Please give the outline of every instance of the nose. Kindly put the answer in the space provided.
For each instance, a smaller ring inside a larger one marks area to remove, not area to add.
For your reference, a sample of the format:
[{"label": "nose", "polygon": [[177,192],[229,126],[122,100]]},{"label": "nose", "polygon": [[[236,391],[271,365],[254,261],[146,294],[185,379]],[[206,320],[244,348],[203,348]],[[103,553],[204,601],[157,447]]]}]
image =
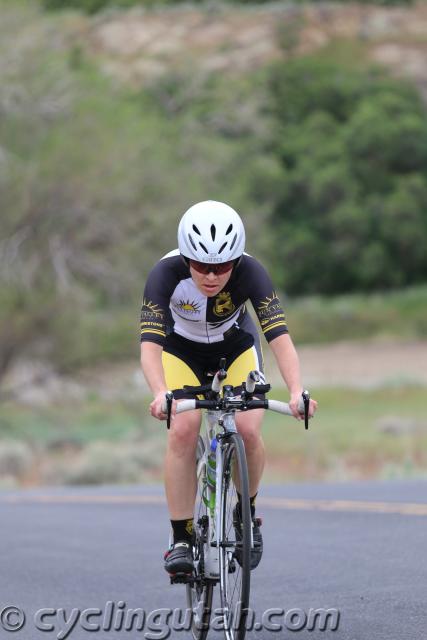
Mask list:
[{"label": "nose", "polygon": [[212,282],[216,281],[216,274],[214,274],[211,270],[207,275],[208,280]]}]

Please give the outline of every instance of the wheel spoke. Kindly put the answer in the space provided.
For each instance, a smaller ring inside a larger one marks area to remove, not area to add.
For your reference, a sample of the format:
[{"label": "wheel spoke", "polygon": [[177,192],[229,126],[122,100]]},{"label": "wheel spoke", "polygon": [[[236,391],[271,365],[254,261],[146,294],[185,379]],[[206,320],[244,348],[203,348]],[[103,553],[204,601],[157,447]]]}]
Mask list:
[{"label": "wheel spoke", "polygon": [[[239,434],[233,434],[228,445],[225,449],[223,494],[221,498],[222,527],[221,532],[220,573],[220,581],[221,599],[227,640],[244,640],[245,634],[245,612],[249,606],[250,576],[250,517],[248,483],[247,469],[243,443]],[[238,485],[242,498],[241,507],[242,513],[241,526],[237,537],[233,522],[233,511],[237,502],[237,494],[235,481]],[[236,621],[236,616],[240,616]]]},{"label": "wheel spoke", "polygon": [[204,499],[205,483],[204,485],[205,473],[205,469],[203,465],[199,466],[199,462],[203,455],[204,447],[203,440],[199,438],[197,453],[197,463],[199,471],[198,484],[198,490],[194,512],[194,531],[195,539],[194,550],[195,568],[194,572],[195,582],[186,585],[187,597],[187,606],[192,610],[192,623],[191,632],[194,640],[205,640],[209,630],[209,624],[212,605],[213,583],[205,579],[204,572],[204,540],[206,537],[206,529],[207,509]]}]

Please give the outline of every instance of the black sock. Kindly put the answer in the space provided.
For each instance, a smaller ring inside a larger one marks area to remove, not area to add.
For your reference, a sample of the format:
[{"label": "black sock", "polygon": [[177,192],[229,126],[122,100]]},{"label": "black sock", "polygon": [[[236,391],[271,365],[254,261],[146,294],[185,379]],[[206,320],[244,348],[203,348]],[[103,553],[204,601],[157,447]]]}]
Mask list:
[{"label": "black sock", "polygon": [[[255,505],[257,494],[257,493],[252,497],[250,497],[250,501],[251,517],[254,518],[255,514]],[[241,506],[241,502],[242,498],[240,493],[238,492],[237,491],[238,501],[238,508],[240,516],[242,512]]]},{"label": "black sock", "polygon": [[255,515],[256,504],[257,492],[255,495],[250,498],[251,517],[253,518]]},{"label": "black sock", "polygon": [[193,538],[193,517],[188,519],[180,520],[171,520],[171,523],[173,531],[174,543],[181,542],[186,542],[191,543]]}]

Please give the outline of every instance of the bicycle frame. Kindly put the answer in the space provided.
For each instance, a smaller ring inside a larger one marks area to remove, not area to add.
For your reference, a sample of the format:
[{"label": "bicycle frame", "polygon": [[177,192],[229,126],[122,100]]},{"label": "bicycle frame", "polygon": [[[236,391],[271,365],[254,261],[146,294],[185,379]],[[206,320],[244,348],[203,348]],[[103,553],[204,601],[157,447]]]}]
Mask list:
[{"label": "bicycle frame", "polygon": [[[219,537],[223,524],[222,520],[223,515],[219,498],[222,494],[223,472],[223,441],[228,434],[237,433],[234,410],[225,412],[207,410],[204,421],[205,431],[203,438],[205,446],[203,456],[198,465],[197,472],[197,479],[202,472],[207,496],[208,516],[208,527],[209,543],[205,551],[205,578],[217,581],[220,575],[220,560],[219,550],[221,542]],[[211,442],[214,437],[218,437],[218,445],[216,451],[216,481],[215,492],[210,488],[207,479],[208,456]],[[212,513],[211,503],[213,494],[215,494],[215,509]],[[254,542],[251,538],[251,547]]]},{"label": "bicycle frame", "polygon": [[[225,385],[221,396],[222,382],[226,377],[225,362],[223,358],[210,386],[184,387],[185,392],[194,394],[195,399],[181,399],[176,407],[176,413],[198,409],[204,410],[203,427],[197,446],[197,478],[200,508],[195,516],[196,537],[193,548],[194,556],[194,573],[190,576],[186,574],[177,574],[171,577],[171,582],[185,582],[187,586],[187,602],[193,612],[192,634],[194,640],[206,640],[212,608],[213,587],[219,582],[225,624],[224,631],[226,640],[244,640],[246,629],[245,624],[250,595],[251,550],[255,547],[249,500],[249,479],[243,440],[239,434],[236,425],[236,411],[246,411],[252,409],[270,409],[286,415],[293,415],[289,405],[280,401],[258,399],[253,395],[267,393],[270,389],[270,385],[255,385],[260,376],[257,371],[250,371],[239,395],[234,395],[232,386]],[[309,395],[305,391],[300,400],[299,410],[308,426],[308,411]],[[167,427],[170,428],[173,394],[169,391],[165,397],[164,411],[167,416]],[[238,490],[240,507],[238,533],[234,516]],[[212,453],[215,450],[215,488],[212,479]],[[209,400],[199,400],[201,394],[211,395]],[[234,609],[236,605],[242,607],[236,618]],[[215,437],[218,445],[214,448],[211,444]]]},{"label": "bicycle frame", "polygon": [[219,436],[216,452],[216,475],[215,498],[215,509],[213,513],[211,507],[208,511],[208,516],[209,522],[208,527],[209,543],[206,548],[205,565],[205,577],[214,580],[219,580],[220,572],[220,567],[219,550],[220,546],[219,533],[222,529],[222,517],[221,506],[219,498],[222,493],[223,471],[223,441],[225,434],[237,432],[234,413],[230,411],[225,413],[221,411],[207,411],[204,422],[205,426],[205,432],[204,436],[205,448],[203,458],[198,464],[204,466],[204,481],[210,507],[213,493],[207,482],[207,469],[210,446],[212,439]]}]

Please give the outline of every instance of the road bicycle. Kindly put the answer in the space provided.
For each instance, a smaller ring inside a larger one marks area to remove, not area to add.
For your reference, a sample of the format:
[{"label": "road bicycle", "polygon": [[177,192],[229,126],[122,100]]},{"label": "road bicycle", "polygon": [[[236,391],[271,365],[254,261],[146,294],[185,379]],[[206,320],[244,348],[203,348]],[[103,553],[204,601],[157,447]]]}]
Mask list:
[{"label": "road bicycle", "polygon": [[[288,404],[275,400],[260,399],[255,396],[267,394],[271,385],[259,384],[260,376],[258,371],[250,371],[246,380],[236,391],[232,386],[223,384],[227,376],[224,357],[210,384],[196,387],[184,386],[183,390],[195,398],[180,401],[177,406],[177,413],[197,409],[205,409],[204,435],[199,435],[196,457],[197,480],[198,486],[194,515],[194,540],[193,545],[194,571],[192,576],[177,574],[170,579],[174,583],[186,583],[187,607],[191,612],[191,632],[194,640],[206,640],[209,631],[214,587],[219,584],[220,593],[222,626],[226,640],[244,640],[249,607],[251,572],[250,566],[251,551],[254,547],[250,506],[248,472],[243,440],[236,428],[235,412],[259,408],[268,409],[287,415],[293,415]],[[308,424],[309,393],[305,390],[302,395],[299,410],[304,416],[306,429]],[[169,392],[166,396],[167,427],[170,427],[173,394]],[[237,490],[241,497],[241,512],[236,534],[234,509],[237,502]]]}]

